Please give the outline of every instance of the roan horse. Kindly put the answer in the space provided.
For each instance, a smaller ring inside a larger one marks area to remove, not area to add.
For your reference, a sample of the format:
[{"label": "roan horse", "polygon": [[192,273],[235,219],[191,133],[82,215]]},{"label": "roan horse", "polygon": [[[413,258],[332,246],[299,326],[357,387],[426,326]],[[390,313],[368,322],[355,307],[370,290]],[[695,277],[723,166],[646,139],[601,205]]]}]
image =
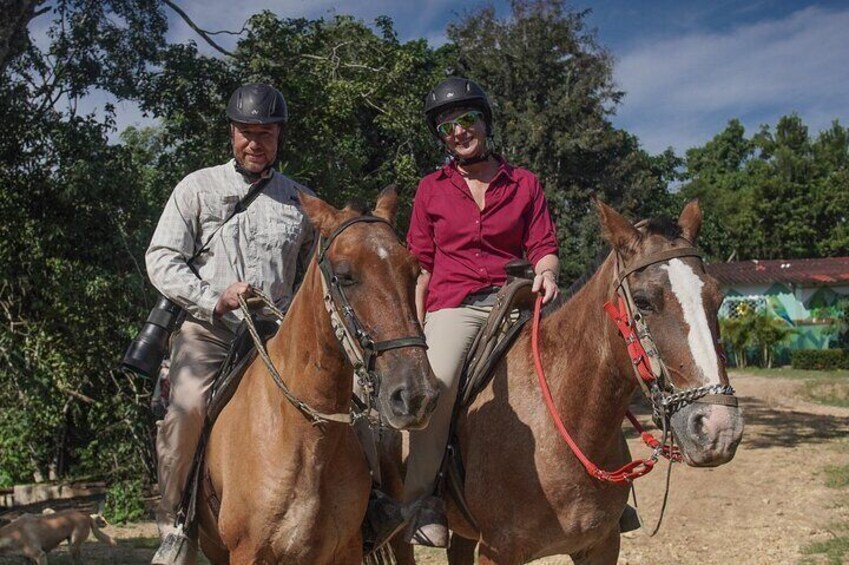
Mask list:
[{"label": "roan horse", "polygon": [[[419,268],[390,225],[397,211],[397,196],[393,188],[381,193],[372,216],[364,216],[350,209],[338,210],[316,198],[300,195],[302,206],[322,240],[279,331],[267,343],[268,356],[280,375],[281,387],[258,357],[247,370],[234,395],[213,425],[206,452],[208,479],[201,481],[198,512],[201,547],[213,563],[263,564],[284,563],[336,564],[362,562],[361,528],[372,482],[361,447],[352,427],[333,420],[317,424],[307,410],[340,416],[348,415],[351,403],[354,369],[338,339],[342,328],[334,329],[327,305],[335,306],[340,319],[363,349],[370,349],[373,367],[369,367],[379,393],[375,402],[385,423],[397,429],[424,426],[438,396],[414,310],[414,287]],[[221,500],[218,515],[207,499],[212,495]],[[284,386],[295,401],[287,399]]]},{"label": "roan horse", "polygon": [[[556,407],[569,434],[592,463],[605,470],[620,469],[631,459],[620,428],[631,398],[638,385],[628,350],[614,323],[603,312],[602,305],[616,296],[621,274],[626,278],[637,309],[650,331],[679,399],[671,421],[671,430],[685,462],[697,467],[722,465],[732,459],[742,436],[742,420],[718,348],[717,312],[722,298],[717,282],[707,274],[693,247],[703,218],[695,200],[684,208],[677,222],[649,222],[636,227],[603,203],[597,203],[603,234],[614,249],[583,288],[541,318],[540,357]],[[618,521],[628,499],[628,483],[607,483],[589,475],[559,434],[544,404],[533,360],[530,328],[524,328],[489,384],[459,418],[457,433],[465,469],[465,496],[476,526],[466,519],[448,494],[449,526],[454,532],[448,557],[451,563],[474,563],[474,546],[479,542],[480,563],[517,564],[554,554],[567,554],[580,564],[616,564],[620,546]]]}]

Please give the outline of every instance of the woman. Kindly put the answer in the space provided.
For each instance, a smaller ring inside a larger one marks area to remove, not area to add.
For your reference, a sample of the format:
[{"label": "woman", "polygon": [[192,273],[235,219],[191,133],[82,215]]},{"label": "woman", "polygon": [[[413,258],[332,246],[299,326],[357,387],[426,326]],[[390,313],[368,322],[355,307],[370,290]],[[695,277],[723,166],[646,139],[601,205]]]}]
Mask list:
[{"label": "woman", "polygon": [[455,77],[444,80],[426,96],[424,112],[428,126],[444,146],[450,158],[444,166],[420,181],[415,198],[410,228],[407,236],[409,248],[422,265],[416,293],[417,312],[428,342],[428,358],[441,387],[438,405],[427,429],[412,432],[403,499],[410,509],[407,542],[446,548],[448,537],[443,500],[433,495],[436,477],[443,457],[463,359],[480,327],[484,324],[494,302],[496,291],[506,282],[505,264],[512,260],[526,257],[534,267],[533,291],[543,293],[543,301],[548,304],[558,293],[556,282],[559,265],[555,230],[538,177],[524,169],[511,166],[490,149],[489,140],[493,134],[492,111],[485,92],[473,81]]}]

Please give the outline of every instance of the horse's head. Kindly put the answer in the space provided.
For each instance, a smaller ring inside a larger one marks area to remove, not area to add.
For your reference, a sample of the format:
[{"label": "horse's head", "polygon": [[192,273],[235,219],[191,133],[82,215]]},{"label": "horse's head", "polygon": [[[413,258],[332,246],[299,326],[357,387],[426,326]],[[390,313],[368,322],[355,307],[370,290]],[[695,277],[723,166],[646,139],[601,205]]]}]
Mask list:
[{"label": "horse's head", "polygon": [[366,216],[350,207],[339,211],[317,198],[301,195],[301,201],[307,215],[322,237],[316,253],[316,260],[330,295],[338,326],[335,333],[342,338],[350,361],[355,365],[362,364],[361,376],[367,391],[375,395],[382,418],[392,426],[400,429],[424,427],[436,403],[438,390],[427,359],[423,333],[416,318],[414,296],[419,267],[416,261],[401,242],[393,229],[398,203],[395,187],[389,187],[380,194],[372,216]]},{"label": "horse's head", "polygon": [[599,214],[605,238],[610,242],[619,258],[619,274],[613,284],[624,296],[630,293],[632,314],[640,327],[644,322],[651,336],[640,340],[651,355],[652,339],[659,355],[652,357],[653,372],[661,378],[648,388],[656,415],[667,418],[685,461],[692,466],[716,466],[731,460],[742,437],[743,421],[730,387],[724,361],[720,352],[717,314],[722,298],[718,282],[706,273],[702,259],[693,248],[702,222],[702,214],[697,201],[692,201],[685,206],[677,222],[649,221],[635,226],[603,203],[598,202]]}]

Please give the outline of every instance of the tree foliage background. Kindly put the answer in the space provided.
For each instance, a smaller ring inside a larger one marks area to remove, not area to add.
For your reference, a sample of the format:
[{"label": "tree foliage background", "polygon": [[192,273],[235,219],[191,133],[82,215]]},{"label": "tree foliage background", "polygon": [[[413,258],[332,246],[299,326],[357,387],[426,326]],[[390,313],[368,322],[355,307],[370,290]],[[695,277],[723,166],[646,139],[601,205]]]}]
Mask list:
[{"label": "tree foliage background", "polygon": [[[114,367],[155,300],[143,269],[143,254],[164,202],[177,181],[189,172],[230,158],[224,110],[229,94],[241,83],[266,80],[282,89],[291,108],[280,168],[338,206],[353,198],[372,200],[379,188],[393,181],[402,189],[402,225],[419,178],[439,165],[444,155],[422,123],[421,97],[445,75],[465,75],[478,81],[490,92],[495,112],[497,150],[541,176],[558,226],[565,281],[585,271],[601,245],[590,198],[594,193],[633,218],[676,213],[685,197],[700,196],[707,212],[704,245],[712,257],[761,258],[848,254],[849,236],[846,224],[849,132],[838,124],[812,139],[800,119],[792,115],[748,138],[736,120],[711,141],[680,158],[670,151],[650,156],[631,133],[614,128],[609,121],[623,95],[612,81],[613,59],[586,24],[587,12],[573,10],[565,0],[515,0],[510,16],[499,19],[491,7],[460,15],[448,28],[448,43],[435,49],[422,40],[401,42],[387,17],[368,24],[344,15],[315,20],[282,18],[265,11],[250,18],[233,53],[212,57],[201,53],[195,43],[174,44],[165,41],[170,3],[129,0],[5,0],[3,10],[12,16],[0,23],[0,114],[4,127],[0,151],[0,486],[51,477],[102,478],[115,481],[152,476],[152,418],[148,409],[152,383],[126,377]],[[114,109],[101,116],[80,114],[75,102],[98,89],[135,103],[160,122],[158,128],[127,129],[113,142]],[[29,39],[28,24],[51,20],[47,43],[40,48]]]}]

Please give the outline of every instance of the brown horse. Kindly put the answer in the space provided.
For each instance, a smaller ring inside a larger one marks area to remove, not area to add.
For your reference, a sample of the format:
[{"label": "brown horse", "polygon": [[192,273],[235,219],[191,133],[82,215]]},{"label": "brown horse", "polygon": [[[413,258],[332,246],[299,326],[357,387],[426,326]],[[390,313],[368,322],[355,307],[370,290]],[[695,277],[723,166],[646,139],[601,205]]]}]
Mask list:
[{"label": "brown horse", "polygon": [[[716,281],[706,274],[701,260],[692,249],[702,222],[698,202],[690,202],[675,223],[648,222],[637,228],[603,203],[597,204],[604,235],[614,249],[581,290],[542,317],[539,348],[554,402],[568,432],[587,457],[602,470],[617,470],[631,460],[620,427],[637,384],[631,359],[616,325],[605,314],[601,306],[615,296],[621,276],[627,281],[636,308],[649,329],[670,380],[662,394],[668,421],[685,462],[693,466],[716,466],[732,460],[742,435],[743,423],[718,350],[717,312],[722,297]],[[448,495],[449,524],[454,533],[449,554],[450,563],[473,563],[475,543],[479,542],[480,563],[516,564],[555,554],[569,554],[577,564],[616,564],[619,551],[619,519],[627,502],[628,483],[609,483],[590,476],[559,434],[544,404],[533,360],[530,328],[525,328],[497,369],[493,380],[460,416],[457,433],[465,469],[465,495],[476,525],[467,520]]]},{"label": "brown horse", "polygon": [[[361,527],[372,483],[362,449],[350,425],[331,420],[316,424],[314,413],[344,415],[349,414],[355,370],[339,339],[343,328],[332,323],[328,306],[333,306],[346,330],[365,351],[368,373],[378,391],[374,400],[386,424],[399,429],[425,425],[437,397],[435,382],[430,369],[414,309],[414,287],[419,268],[390,225],[397,211],[397,196],[393,188],[380,194],[373,216],[364,216],[348,208],[340,211],[316,198],[301,195],[302,208],[323,238],[281,327],[267,345],[270,360],[279,373],[282,386],[258,357],[248,369],[235,393],[214,424],[208,442],[206,460],[208,478],[203,480],[198,511],[201,547],[213,563],[263,564],[284,563],[337,564],[362,562]],[[217,517],[209,496],[221,499]],[[287,399],[284,386],[295,401]]]}]

